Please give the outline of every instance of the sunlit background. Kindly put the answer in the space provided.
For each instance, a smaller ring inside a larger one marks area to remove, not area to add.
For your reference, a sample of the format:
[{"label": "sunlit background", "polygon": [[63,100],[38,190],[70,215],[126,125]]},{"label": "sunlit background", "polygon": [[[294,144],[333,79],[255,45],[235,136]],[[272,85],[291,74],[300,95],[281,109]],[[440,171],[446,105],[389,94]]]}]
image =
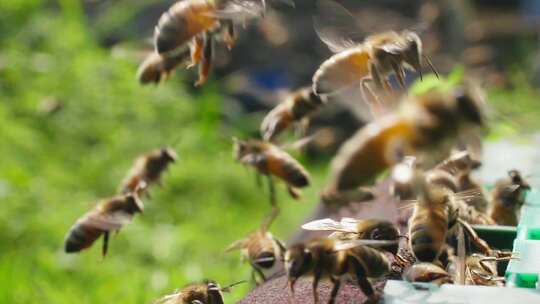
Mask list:
[{"label": "sunlit background", "polygon": [[[147,303],[190,282],[211,278],[225,284],[249,278],[250,270],[247,264],[241,264],[237,253],[226,254],[222,251],[228,244],[255,229],[269,209],[266,190],[256,186],[254,173],[237,164],[232,158],[231,135],[243,138],[258,136],[259,121],[287,90],[309,84],[314,71],[332,53],[317,39],[312,24],[315,0],[297,0],[294,8],[269,0],[271,8],[264,19],[247,23],[245,28],[239,27],[239,41],[231,51],[220,45],[216,51],[215,68],[208,83],[201,88],[194,88],[195,71],[181,69],[160,86],[140,86],[135,76],[138,65],[152,48],[151,37],[158,18],[174,1],[140,0],[3,0],[0,6],[0,303]],[[539,23],[540,5],[538,1],[409,0],[361,1],[339,1],[357,17],[359,35],[390,29],[421,28],[425,52],[431,55],[441,74],[461,78],[463,74],[474,77],[487,89],[493,117],[486,163],[500,177],[509,168],[517,166],[531,172],[538,156],[538,143],[534,136],[540,126],[540,105],[537,87],[540,83]],[[103,261],[98,243],[80,254],[68,255],[63,252],[64,237],[71,225],[100,199],[114,195],[122,178],[137,155],[164,145],[171,145],[181,157],[163,177],[163,185],[152,190],[152,198],[145,201],[146,211],[111,239],[109,254]],[[349,106],[331,103],[315,118],[310,131],[325,130],[325,140],[313,141],[303,154],[295,154],[310,170],[314,182],[305,192],[301,203],[287,197],[283,185],[278,185],[278,198],[283,211],[271,230],[285,241],[317,204],[319,191],[325,181],[328,161],[339,144],[362,124]],[[226,296],[227,301],[239,300],[252,287],[245,283]],[[417,75],[409,74],[411,84]]]}]

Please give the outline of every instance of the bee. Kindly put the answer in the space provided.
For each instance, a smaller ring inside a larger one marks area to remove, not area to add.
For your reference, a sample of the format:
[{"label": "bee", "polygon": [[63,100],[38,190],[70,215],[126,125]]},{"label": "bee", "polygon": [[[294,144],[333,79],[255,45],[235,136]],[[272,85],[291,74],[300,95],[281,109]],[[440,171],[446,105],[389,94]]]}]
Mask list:
[{"label": "bee", "polygon": [[71,253],[78,252],[89,247],[103,234],[103,241],[102,254],[105,258],[108,248],[109,233],[113,231],[119,231],[121,227],[131,222],[133,216],[137,213],[142,213],[144,208],[142,202],[139,198],[136,192],[132,193],[120,195],[104,200],[97,204],[94,209],[82,216],[70,229],[65,240],[65,253]]},{"label": "bee", "polygon": [[451,275],[441,267],[435,264],[427,262],[420,262],[412,265],[404,271],[403,275],[403,279],[409,282],[424,282],[433,283],[439,285],[449,283],[453,283]]},{"label": "bee", "polygon": [[270,192],[270,202],[274,207],[276,204],[275,192],[272,177],[273,176],[285,182],[290,195],[294,198],[298,198],[300,194],[297,189],[308,186],[310,182],[309,172],[295,159],[282,149],[272,143],[253,139],[245,141],[233,138],[234,146],[234,156],[240,163],[254,167],[259,174],[267,175]]},{"label": "bee", "polygon": [[120,192],[124,194],[133,192],[142,183],[146,186],[144,190],[151,185],[159,182],[161,175],[168,167],[172,163],[176,161],[178,157],[176,153],[173,149],[166,147],[153,150],[137,158],[127,175],[122,182],[120,188]]},{"label": "bee", "polygon": [[529,184],[521,175],[519,171],[515,170],[510,170],[507,177],[496,182],[495,186],[490,195],[490,200],[489,215],[497,224],[502,225],[516,226],[518,222],[518,215],[525,201],[526,192],[531,188]]},{"label": "bee", "polygon": [[[289,247],[285,254],[285,266],[289,282],[290,291],[294,296],[294,285],[299,278],[305,276],[313,276],[313,291],[314,303],[319,303],[317,287],[320,280],[325,278],[330,279],[333,285],[330,298],[328,303],[334,303],[340,287],[342,277],[348,274],[355,278],[359,286],[367,297],[373,300],[379,298],[368,279],[369,278],[377,278],[387,274],[390,270],[390,262],[384,253],[372,247],[361,245],[368,242],[367,240],[361,240],[345,242],[327,238],[314,238],[306,242],[293,245]],[[388,243],[388,241],[369,241],[376,243]]]},{"label": "bee", "polygon": [[452,92],[444,92],[440,90],[433,90],[418,96],[409,96],[405,98],[397,112],[382,117],[373,121],[362,128],[342,145],[332,162],[330,181],[323,192],[323,197],[338,193],[355,190],[359,187],[372,183],[378,174],[401,161],[405,155],[414,155],[421,159],[422,166],[428,166],[433,162],[440,161],[450,149],[456,141],[458,136],[470,131],[475,127],[483,126],[483,102],[478,94],[468,87],[464,88],[455,88]]},{"label": "bee", "polygon": [[504,278],[498,276],[497,266],[497,262],[511,259],[513,257],[491,257],[476,253],[471,255],[466,258],[466,284],[471,285],[480,285],[497,286],[501,286],[504,281]]},{"label": "bee", "polygon": [[407,200],[414,200],[416,197],[416,193],[414,187],[411,182],[412,178],[410,175],[414,170],[415,167],[418,166],[416,157],[412,156],[405,156],[403,160],[392,168],[391,175],[390,173],[391,178],[390,193],[402,201]]},{"label": "bee", "polygon": [[480,166],[481,162],[473,158],[467,150],[453,153],[451,156],[439,164],[436,168],[443,170],[453,175],[457,180],[459,192],[467,192],[472,195],[464,202],[468,205],[474,207],[477,213],[485,213],[487,209],[488,201],[484,188],[470,176],[472,171]]},{"label": "bee", "polygon": [[226,287],[220,287],[220,285],[214,281],[210,280],[207,280],[202,283],[196,283],[190,284],[174,292],[173,294],[167,295],[155,301],[154,304],[223,304],[224,301],[222,292],[230,292],[231,288],[234,286],[245,282],[242,281],[232,284]]},{"label": "bee", "polygon": [[438,169],[424,174],[420,173],[412,173],[417,193],[418,193],[418,199],[414,205],[413,213],[409,220],[409,235],[410,247],[414,255],[419,261],[426,262],[432,262],[438,259],[443,249],[445,249],[448,241],[450,237],[456,235],[458,225],[463,228],[465,233],[472,243],[484,253],[491,255],[499,254],[499,252],[491,249],[489,245],[477,235],[470,225],[465,219],[461,217],[459,199],[461,193],[455,193],[456,183],[452,176],[443,174],[439,175],[443,170]]},{"label": "bee", "polygon": [[350,34],[356,26],[356,21],[348,11],[338,3],[328,0],[318,0],[318,14],[314,19],[314,27],[319,37],[330,49],[336,53],[320,65],[313,77],[313,91],[317,94],[330,94],[354,84],[359,83],[365,97],[367,92],[374,95],[370,85],[374,86],[376,90],[383,90],[390,91],[389,76],[394,73],[401,87],[405,89],[405,70],[410,70],[418,72],[422,78],[421,67],[424,59],[437,76],[439,75],[427,55],[423,54],[422,42],[417,33],[407,30],[401,32],[389,31],[376,34],[366,37],[362,43],[355,42]]},{"label": "bee", "polygon": [[263,271],[271,269],[277,262],[282,260],[283,254],[286,249],[282,242],[274,237],[268,230],[273,220],[277,215],[277,209],[274,209],[270,217],[263,222],[260,228],[243,239],[234,242],[224,251],[228,252],[240,248],[243,260],[247,260],[253,268],[252,278],[255,283],[258,283],[254,273],[259,275],[263,282],[267,280]]},{"label": "bee", "polygon": [[448,227],[452,225],[449,221],[449,214],[448,201],[451,197],[448,189],[440,186],[426,184],[423,184],[417,201],[414,206],[414,210],[409,222],[409,244],[413,254],[419,261],[426,262],[432,262],[436,260],[445,246],[448,231]]},{"label": "bee", "polygon": [[304,230],[324,231],[334,231],[329,237],[344,241],[359,239],[382,240],[395,241],[395,243],[384,246],[377,246],[381,249],[396,255],[399,247],[399,238],[401,237],[399,230],[395,224],[389,221],[380,219],[364,219],[342,218],[339,222],[328,218],[309,222],[301,226]]},{"label": "bee", "polygon": [[185,53],[188,48],[191,59],[190,67],[199,64],[199,78],[194,85],[199,86],[205,83],[212,67],[214,42],[217,36],[221,35],[224,41],[230,49],[234,43],[235,36],[234,21],[244,21],[248,19],[261,17],[265,10],[265,1],[254,1],[242,0],[238,1],[224,0],[183,0],[175,3],[161,16],[154,31],[154,42],[156,54],[164,58],[173,58]]},{"label": "bee", "polygon": [[269,112],[263,120],[260,129],[263,139],[267,141],[271,141],[294,123],[300,122],[304,125],[307,125],[309,117],[321,107],[325,102],[325,98],[314,94],[310,87],[304,87],[290,93],[285,100]]},{"label": "bee", "polygon": [[187,50],[176,55],[166,56],[162,56],[154,52],[147,56],[146,58],[140,65],[137,72],[137,78],[141,84],[145,84],[152,83],[157,84],[167,79],[174,70],[179,66],[189,61],[189,52]]}]

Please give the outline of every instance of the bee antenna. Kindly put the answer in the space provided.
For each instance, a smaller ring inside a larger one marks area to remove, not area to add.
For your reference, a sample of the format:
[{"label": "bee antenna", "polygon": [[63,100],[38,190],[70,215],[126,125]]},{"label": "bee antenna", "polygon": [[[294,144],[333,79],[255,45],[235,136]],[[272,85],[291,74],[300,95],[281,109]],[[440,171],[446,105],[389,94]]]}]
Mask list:
[{"label": "bee antenna", "polygon": [[242,280],[237,282],[236,282],[224,287],[220,288],[221,291],[226,292],[230,292],[231,288],[235,286],[240,284],[247,283],[247,281],[246,280]]},{"label": "bee antenna", "polygon": [[[430,68],[434,73],[436,75],[437,79],[441,79],[440,78],[439,74],[437,70],[433,64],[429,56],[423,54],[423,56],[425,60]],[[421,76],[421,73],[420,74]]]}]

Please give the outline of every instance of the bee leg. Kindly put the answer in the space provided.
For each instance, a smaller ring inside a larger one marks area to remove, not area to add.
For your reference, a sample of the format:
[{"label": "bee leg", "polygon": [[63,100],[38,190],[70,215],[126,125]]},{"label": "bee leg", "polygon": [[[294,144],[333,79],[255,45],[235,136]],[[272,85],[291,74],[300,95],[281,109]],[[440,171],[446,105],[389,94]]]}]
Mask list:
[{"label": "bee leg", "polygon": [[276,196],[274,183],[272,178],[269,174],[267,177],[268,181],[269,192],[270,202],[273,207],[277,206],[276,200]]},{"label": "bee leg", "polygon": [[338,293],[340,288],[341,282],[339,278],[332,278],[333,287],[332,288],[330,298],[328,302],[328,304],[334,304]]},{"label": "bee leg", "polygon": [[288,192],[292,198],[296,200],[300,199],[302,195],[300,190],[295,188],[288,185],[287,188]]},{"label": "bee leg", "polygon": [[235,31],[234,24],[231,20],[225,20],[221,22],[223,22],[225,27],[224,36],[223,34],[223,39],[228,49],[231,50],[234,44],[236,39],[236,35]]},{"label": "bee leg", "polygon": [[[439,79],[439,74],[437,70],[433,64],[431,60],[427,55],[423,55],[423,56],[427,63],[438,79]],[[420,74],[421,76],[421,73]]]},{"label": "bee leg", "polygon": [[309,127],[309,125],[310,121],[308,117],[304,117],[306,118],[301,119],[299,123],[296,125],[295,132],[296,137],[300,138],[304,137],[307,132],[307,130]]},{"label": "bee leg", "polygon": [[398,81],[398,82],[403,90],[406,90],[405,81],[405,73],[403,69],[396,61],[392,61],[391,64],[396,76],[396,78]]},{"label": "bee leg", "polygon": [[104,259],[106,255],[108,250],[109,232],[107,231],[108,232],[104,232],[103,239],[102,256]]},{"label": "bee leg", "polygon": [[367,77],[362,79],[360,83],[361,85],[361,92],[363,100],[369,104],[371,113],[374,117],[377,117],[379,113],[380,115],[381,109],[381,105],[379,100],[376,95],[373,91],[368,85],[369,83],[373,83],[373,79]]},{"label": "bee leg", "polygon": [[314,274],[312,285],[313,292],[314,304],[319,304],[319,300],[318,287],[319,282],[321,278],[321,271],[316,271]]},{"label": "bee leg", "polygon": [[201,64],[199,66],[199,78],[195,84],[195,86],[200,86],[205,83],[207,79],[212,66],[213,54],[213,45],[214,43],[213,34],[207,32],[204,35],[204,48],[203,48]]},{"label": "bee leg", "polygon": [[256,183],[257,187],[261,187],[262,186],[261,175],[260,173],[256,172],[255,171],[255,175]]},{"label": "bee leg", "polygon": [[193,38],[189,45],[191,61],[187,67],[187,68],[191,68],[200,63],[202,56],[204,45],[204,40],[202,35],[198,35]]},{"label": "bee leg", "polygon": [[466,233],[469,237],[471,241],[480,251],[487,255],[493,255],[493,251],[489,245],[484,240],[480,238],[471,226],[470,224],[458,218],[458,222],[460,223],[463,228],[463,232]]}]

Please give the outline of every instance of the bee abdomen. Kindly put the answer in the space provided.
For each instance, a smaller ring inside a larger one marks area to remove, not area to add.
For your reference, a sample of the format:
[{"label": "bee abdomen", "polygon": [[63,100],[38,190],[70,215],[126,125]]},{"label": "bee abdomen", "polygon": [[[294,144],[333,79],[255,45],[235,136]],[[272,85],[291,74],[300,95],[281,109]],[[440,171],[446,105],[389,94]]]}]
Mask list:
[{"label": "bee abdomen", "polygon": [[95,240],[99,238],[104,231],[96,228],[90,227],[85,226],[77,222],[70,230],[66,239],[64,248],[66,253],[78,252],[82,250],[91,246]]},{"label": "bee abdomen", "polygon": [[294,163],[286,163],[284,166],[284,171],[286,178],[287,182],[293,186],[298,188],[305,187],[309,185],[309,178],[308,174],[303,168],[298,165]]},{"label": "bee abdomen", "polygon": [[212,27],[216,22],[215,18],[209,14],[215,6],[209,1],[201,0],[199,1],[180,1],[175,4],[166,12],[161,16],[155,29],[154,35],[156,51],[160,54],[172,52],[177,52],[179,47],[186,47],[187,42],[196,35]]},{"label": "bee abdomen", "polygon": [[299,120],[307,116],[318,109],[323,103],[322,99],[316,95],[310,90],[309,92],[304,92],[299,96],[298,96],[293,104],[291,111],[294,120]]}]

